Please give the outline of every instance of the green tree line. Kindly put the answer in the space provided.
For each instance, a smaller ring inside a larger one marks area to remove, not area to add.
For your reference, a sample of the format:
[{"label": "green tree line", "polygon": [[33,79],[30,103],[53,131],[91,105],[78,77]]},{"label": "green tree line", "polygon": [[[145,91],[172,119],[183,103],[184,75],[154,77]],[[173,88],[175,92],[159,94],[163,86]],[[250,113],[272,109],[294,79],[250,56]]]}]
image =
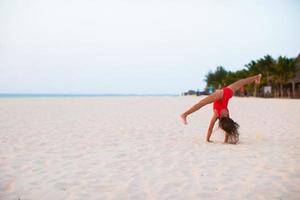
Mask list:
[{"label": "green tree line", "polygon": [[[295,78],[296,74],[299,70],[299,67],[296,66],[297,61],[296,58],[289,58],[285,56],[280,56],[276,59],[269,55],[267,55],[262,58],[256,60],[252,60],[247,64],[245,65],[244,69],[239,70],[235,71],[228,71],[222,66],[218,66],[215,71],[211,71],[205,76],[205,80],[208,87],[221,88],[243,78],[261,73],[262,75],[261,83],[257,86],[253,85],[253,84],[246,86],[246,90],[256,96],[257,90],[263,86],[272,86],[272,93],[276,96],[283,97],[284,93],[284,87],[291,79]],[[292,94],[295,98],[295,85],[292,81]]]}]

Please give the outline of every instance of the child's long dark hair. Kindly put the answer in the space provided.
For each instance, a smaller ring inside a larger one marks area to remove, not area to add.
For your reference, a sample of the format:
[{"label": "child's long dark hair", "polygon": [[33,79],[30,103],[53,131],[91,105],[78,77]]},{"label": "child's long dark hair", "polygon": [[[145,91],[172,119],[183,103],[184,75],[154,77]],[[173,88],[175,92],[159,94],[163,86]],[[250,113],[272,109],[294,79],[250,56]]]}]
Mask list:
[{"label": "child's long dark hair", "polygon": [[233,144],[234,144],[238,143],[239,139],[239,135],[238,131],[239,125],[234,121],[231,118],[227,117],[223,117],[219,118],[219,127],[225,131],[228,135],[228,143]]}]

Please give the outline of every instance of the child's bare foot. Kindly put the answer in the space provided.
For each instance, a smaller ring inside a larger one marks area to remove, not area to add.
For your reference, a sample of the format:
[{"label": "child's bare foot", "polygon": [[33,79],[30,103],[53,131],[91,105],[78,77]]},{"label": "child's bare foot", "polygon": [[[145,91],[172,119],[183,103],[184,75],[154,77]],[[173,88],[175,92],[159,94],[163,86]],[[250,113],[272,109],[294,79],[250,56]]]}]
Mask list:
[{"label": "child's bare foot", "polygon": [[187,124],[187,118],[186,120],[187,116],[187,115],[183,113],[184,114],[180,114],[182,115],[180,116],[182,121],[183,121],[184,124]]},{"label": "child's bare foot", "polygon": [[257,79],[255,81],[256,84],[259,84],[262,76],[261,74],[258,74]]}]

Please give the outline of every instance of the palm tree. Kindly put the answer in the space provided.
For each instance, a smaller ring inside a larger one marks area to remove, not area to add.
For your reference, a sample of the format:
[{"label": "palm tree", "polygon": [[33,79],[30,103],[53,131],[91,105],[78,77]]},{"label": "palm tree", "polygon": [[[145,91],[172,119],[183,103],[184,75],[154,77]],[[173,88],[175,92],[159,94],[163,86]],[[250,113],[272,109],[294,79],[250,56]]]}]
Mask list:
[{"label": "palm tree", "polygon": [[224,67],[220,66],[218,66],[214,72],[209,72],[206,76],[205,80],[207,84],[207,86],[213,86],[215,88],[220,88],[225,85],[224,81],[226,76],[228,72],[226,71]]},{"label": "palm tree", "polygon": [[247,69],[250,75],[254,75],[258,73],[259,73],[259,68],[258,70],[257,62],[253,60],[250,60],[252,61],[244,66],[247,68]]},{"label": "palm tree", "polygon": [[215,77],[218,84],[218,88],[220,88],[224,86],[225,85],[224,81],[227,74],[228,73],[223,66],[218,66],[216,70],[215,71]]},{"label": "palm tree", "polygon": [[211,72],[207,72],[209,73],[205,76],[205,80],[207,87],[213,86],[215,89],[217,84],[216,83],[215,74],[214,73],[210,71]]},{"label": "palm tree", "polygon": [[270,74],[272,71],[273,67],[275,64],[276,63],[274,59],[269,55],[267,55],[257,61],[257,67],[260,72],[263,76],[262,77],[261,84],[264,84],[269,85],[270,83]]},{"label": "palm tree", "polygon": [[297,60],[296,58],[291,58],[289,64],[290,82],[291,80],[292,86],[292,97],[295,98],[295,82],[294,78],[295,78],[297,73],[300,69],[296,66]]},{"label": "palm tree", "polygon": [[297,69],[296,71],[295,59],[290,59],[284,56],[279,56],[278,60],[277,61],[272,70],[274,75],[274,79],[279,83],[280,87],[280,96],[283,97],[283,85],[287,83],[289,79],[294,78],[296,74]]},{"label": "palm tree", "polygon": [[[258,65],[257,61],[252,60],[252,61],[244,66],[247,68],[249,76],[250,75],[255,75],[259,73],[260,73],[259,65]],[[256,98],[257,94],[257,88],[255,84],[254,89],[254,95]],[[248,86],[249,88],[249,89],[251,88],[252,90],[252,86]]]}]

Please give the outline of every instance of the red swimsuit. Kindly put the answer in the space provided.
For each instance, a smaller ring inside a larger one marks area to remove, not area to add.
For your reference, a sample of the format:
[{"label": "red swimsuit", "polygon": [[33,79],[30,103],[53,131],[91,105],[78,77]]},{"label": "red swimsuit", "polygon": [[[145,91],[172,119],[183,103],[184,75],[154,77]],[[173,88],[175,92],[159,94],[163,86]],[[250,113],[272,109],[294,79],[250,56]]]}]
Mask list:
[{"label": "red swimsuit", "polygon": [[228,114],[229,113],[228,108],[227,109],[229,99],[233,96],[233,92],[231,88],[226,87],[222,89],[223,91],[223,95],[222,99],[219,100],[214,102],[213,105],[213,109],[217,111],[219,117],[221,117],[221,111],[223,110],[227,110]]}]

